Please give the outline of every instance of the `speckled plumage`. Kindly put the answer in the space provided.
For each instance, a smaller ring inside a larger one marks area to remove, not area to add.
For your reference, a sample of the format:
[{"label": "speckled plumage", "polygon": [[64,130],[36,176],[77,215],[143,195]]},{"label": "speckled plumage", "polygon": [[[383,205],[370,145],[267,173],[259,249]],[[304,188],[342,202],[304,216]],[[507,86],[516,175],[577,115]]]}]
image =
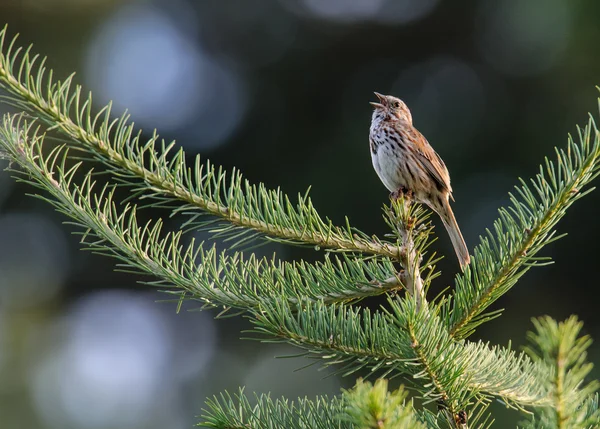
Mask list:
[{"label": "speckled plumage", "polygon": [[376,93],[379,103],[371,103],[374,107],[370,131],[370,146],[373,166],[380,179],[390,192],[411,191],[416,201],[427,205],[440,216],[449,234],[457,256],[462,267],[470,262],[469,253],[449,203],[452,193],[449,173],[444,163],[425,138],[412,124],[412,116],[405,103],[397,98]]}]

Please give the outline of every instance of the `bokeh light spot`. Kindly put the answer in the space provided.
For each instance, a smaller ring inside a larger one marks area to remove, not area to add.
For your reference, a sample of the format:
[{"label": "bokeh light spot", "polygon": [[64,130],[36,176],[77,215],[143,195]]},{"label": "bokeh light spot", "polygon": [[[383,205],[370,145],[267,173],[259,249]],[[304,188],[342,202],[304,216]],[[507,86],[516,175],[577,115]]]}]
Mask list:
[{"label": "bokeh light spot", "polygon": [[91,43],[88,54],[87,74],[90,84],[103,103],[113,100],[116,112],[129,110],[135,120],[143,127],[156,128],[165,132],[182,131],[191,136],[195,147],[204,149],[220,144],[235,130],[245,111],[244,91],[238,78],[231,70],[211,57],[193,42],[171,17],[177,13],[167,14],[147,4],[134,4],[120,8],[115,15],[105,21]]},{"label": "bokeh light spot", "polygon": [[385,0],[303,0],[303,4],[309,13],[318,18],[339,21],[352,21],[369,19],[377,15]]},{"label": "bokeh light spot", "polygon": [[376,21],[387,24],[404,24],[422,19],[433,11],[439,2],[439,0],[387,0],[382,6],[376,16]]},{"label": "bokeh light spot", "polygon": [[66,343],[41,362],[34,378],[34,396],[39,410],[48,420],[67,423],[69,427],[91,428],[134,427],[150,413],[154,402],[159,400],[160,395],[166,394],[167,385],[160,385],[167,366],[171,343],[161,314],[155,304],[132,293],[112,291],[88,295],[78,303],[64,322]]},{"label": "bokeh light spot", "polygon": [[[75,304],[65,317],[48,326],[42,340],[37,342],[37,363],[31,377],[31,386],[34,405],[39,415],[53,427],[85,429],[134,428],[152,428],[173,427],[180,404],[183,386],[201,374],[206,374],[206,369],[215,351],[216,337],[214,323],[208,315],[194,313],[176,314],[171,306],[159,306],[155,301],[159,295],[116,290],[89,294]],[[180,418],[183,427],[189,423]]]}]

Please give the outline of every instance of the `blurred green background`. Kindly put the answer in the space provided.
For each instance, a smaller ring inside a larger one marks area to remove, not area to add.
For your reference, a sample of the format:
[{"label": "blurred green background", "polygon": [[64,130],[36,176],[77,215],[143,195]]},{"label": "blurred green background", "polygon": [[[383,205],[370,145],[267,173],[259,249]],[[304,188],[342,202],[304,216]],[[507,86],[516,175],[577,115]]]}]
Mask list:
[{"label": "blurred green background", "polygon": [[[312,185],[312,197],[321,214],[341,224],[345,215],[365,232],[381,235],[387,232],[380,212],[389,195],[372,170],[368,146],[372,91],[396,95],[408,102],[416,124],[448,165],[453,180],[456,216],[471,250],[492,223],[518,177],[532,177],[541,161],[587,120],[587,112],[597,113],[597,86],[600,82],[600,3],[593,0],[281,0],[168,0],[146,1],[88,0],[0,0],[0,24],[9,23],[9,34],[21,33],[20,45],[35,43],[35,52],[50,56],[48,63],[62,78],[77,70],[78,81],[93,92],[98,107],[113,99],[116,114],[128,108],[137,124],[149,134],[156,127],[166,139],[177,139],[190,156],[198,153],[227,168],[238,167],[252,181],[278,187],[293,195]],[[13,182],[4,171],[0,176],[0,422],[2,428],[70,428],[85,429],[188,428],[199,419],[205,396],[247,385],[247,390],[294,397],[322,393],[335,394],[354,383],[312,368],[292,372],[307,363],[301,359],[272,359],[296,351],[287,347],[238,340],[247,324],[243,318],[214,321],[215,312],[186,312],[176,315],[173,303],[155,303],[167,297],[136,283],[137,277],[113,272],[114,260],[83,252],[62,217],[40,201],[24,196],[33,189]],[[482,327],[475,336],[496,343],[522,345],[531,317],[547,314],[560,320],[575,312],[586,322],[585,331],[600,340],[597,281],[600,193],[593,193],[574,206],[558,228],[569,236],[543,250],[558,263],[532,271],[493,308],[506,308],[504,316]],[[436,291],[451,284],[458,267],[446,234],[436,219],[440,238],[434,248],[448,257],[438,265],[444,273],[435,283]],[[323,255],[303,249],[275,246],[260,250],[288,259],[318,259]],[[518,414],[498,407],[496,427],[514,427]],[[600,350],[593,347],[589,359],[598,363]]]}]

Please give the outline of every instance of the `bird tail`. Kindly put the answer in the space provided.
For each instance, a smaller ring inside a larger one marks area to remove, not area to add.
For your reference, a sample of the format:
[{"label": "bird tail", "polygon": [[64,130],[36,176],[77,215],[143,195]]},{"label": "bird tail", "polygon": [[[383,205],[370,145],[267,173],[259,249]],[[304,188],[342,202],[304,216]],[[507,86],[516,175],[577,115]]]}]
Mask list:
[{"label": "bird tail", "polygon": [[456,254],[462,269],[470,262],[470,257],[469,252],[458,225],[448,200],[441,197],[442,207],[437,211],[449,235]]}]

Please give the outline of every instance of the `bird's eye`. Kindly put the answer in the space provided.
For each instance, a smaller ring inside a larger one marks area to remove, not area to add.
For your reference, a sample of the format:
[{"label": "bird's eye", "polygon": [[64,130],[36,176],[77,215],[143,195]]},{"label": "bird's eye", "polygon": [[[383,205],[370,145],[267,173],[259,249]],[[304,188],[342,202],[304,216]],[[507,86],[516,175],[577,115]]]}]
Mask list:
[{"label": "bird's eye", "polygon": [[400,103],[399,101],[395,101],[393,104],[394,109],[395,108],[399,108],[400,107]]}]

